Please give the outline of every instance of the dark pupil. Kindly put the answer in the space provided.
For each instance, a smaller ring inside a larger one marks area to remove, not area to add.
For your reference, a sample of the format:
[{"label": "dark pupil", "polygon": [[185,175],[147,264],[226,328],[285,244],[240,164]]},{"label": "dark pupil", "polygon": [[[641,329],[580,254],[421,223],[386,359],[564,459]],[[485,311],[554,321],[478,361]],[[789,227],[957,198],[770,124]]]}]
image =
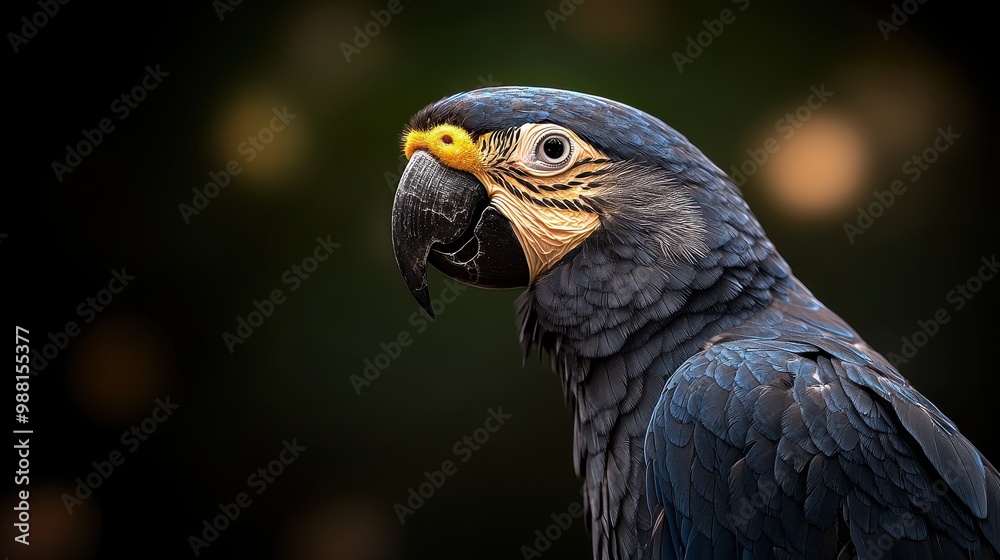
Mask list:
[{"label": "dark pupil", "polygon": [[553,160],[558,160],[564,155],[565,151],[564,142],[558,138],[548,138],[543,145],[543,150],[546,156]]}]

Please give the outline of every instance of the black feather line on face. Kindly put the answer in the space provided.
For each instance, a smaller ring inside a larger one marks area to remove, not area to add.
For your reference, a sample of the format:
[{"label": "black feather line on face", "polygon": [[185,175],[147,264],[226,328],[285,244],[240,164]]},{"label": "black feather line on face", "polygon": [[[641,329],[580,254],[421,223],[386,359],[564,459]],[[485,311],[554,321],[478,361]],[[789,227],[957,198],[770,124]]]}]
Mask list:
[{"label": "black feather line on face", "polygon": [[547,192],[557,192],[573,188],[566,184],[546,185],[533,183],[516,175],[507,173],[514,168],[504,167],[490,173],[489,176],[498,184],[502,185],[505,189],[521,199],[526,199],[537,206],[590,213],[598,213],[591,202],[580,197],[576,199],[562,199],[532,196],[513,185],[506,179],[512,179],[533,193],[540,194]]},{"label": "black feather line on face", "polygon": [[604,175],[610,171],[610,167],[605,169],[600,169],[582,172],[575,176],[575,178],[580,179],[591,177]]},{"label": "black feather line on face", "polygon": [[535,184],[525,179],[516,176],[512,176],[513,179],[532,192],[536,194],[540,194],[539,189],[535,185]]},{"label": "black feather line on face", "polygon": [[509,128],[494,132],[494,133],[488,136],[484,136],[479,139],[479,148],[481,153],[490,155],[485,164],[489,166],[504,162],[508,159],[511,153],[518,144],[520,140],[521,132],[520,128]]}]

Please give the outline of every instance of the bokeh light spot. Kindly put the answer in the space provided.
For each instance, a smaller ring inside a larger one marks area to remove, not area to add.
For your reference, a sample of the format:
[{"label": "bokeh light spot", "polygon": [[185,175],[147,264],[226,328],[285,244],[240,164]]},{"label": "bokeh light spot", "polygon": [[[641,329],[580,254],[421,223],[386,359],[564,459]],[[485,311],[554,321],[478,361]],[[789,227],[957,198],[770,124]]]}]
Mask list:
[{"label": "bokeh light spot", "polygon": [[929,132],[944,123],[959,124],[972,104],[961,84],[939,60],[920,51],[904,49],[905,54],[894,51],[890,54],[876,55],[866,52],[863,56],[851,61],[841,71],[844,77],[836,79],[843,85],[844,96],[840,99],[869,130],[873,141],[878,143],[879,159],[893,161],[921,148]]},{"label": "bokeh light spot", "polygon": [[652,0],[625,0],[621,2],[586,2],[566,0],[558,4],[553,3],[547,16],[550,20],[550,27],[554,23],[558,32],[564,26],[584,44],[598,44],[608,47],[625,49],[638,47],[660,34],[668,22],[665,17],[665,8],[666,4]]},{"label": "bokeh light spot", "polygon": [[84,331],[68,362],[68,377],[71,391],[81,410],[96,421],[110,425],[126,425],[146,415],[153,408],[155,399],[165,394],[173,374],[173,354],[171,342],[163,330],[149,320],[136,315],[124,314],[100,319]]},{"label": "bokeh light spot", "polygon": [[[17,547],[17,554],[15,558],[27,560],[37,559],[52,560],[81,560],[93,557],[94,548],[99,539],[100,517],[98,500],[92,497],[84,505],[74,507],[72,515],[68,513],[61,497],[64,492],[71,492],[76,484],[67,480],[57,485],[47,482],[38,481],[32,476],[29,507],[30,522],[29,547],[14,543],[14,537],[20,534],[12,523],[5,523],[3,540],[11,545],[4,547],[12,551]],[[4,512],[12,512],[20,499],[11,493],[3,502]]]},{"label": "bokeh light spot", "polygon": [[282,552],[279,557],[289,560],[324,560],[334,558],[341,560],[376,560],[389,558],[393,556],[397,523],[385,507],[369,499],[354,497],[324,502],[305,509],[294,516],[289,526]]},{"label": "bokeh light spot", "polygon": [[762,181],[773,201],[790,216],[805,219],[837,217],[858,196],[870,175],[867,143],[861,130],[848,118],[828,115],[814,115],[789,138],[780,142],[780,147],[763,168]]},{"label": "bokeh light spot", "polygon": [[241,171],[232,184],[269,190],[294,183],[290,175],[294,175],[305,158],[307,146],[306,120],[300,112],[300,108],[287,96],[267,94],[259,91],[249,91],[238,94],[221,112],[216,135],[216,145],[219,157],[224,163],[234,159],[240,165]]}]

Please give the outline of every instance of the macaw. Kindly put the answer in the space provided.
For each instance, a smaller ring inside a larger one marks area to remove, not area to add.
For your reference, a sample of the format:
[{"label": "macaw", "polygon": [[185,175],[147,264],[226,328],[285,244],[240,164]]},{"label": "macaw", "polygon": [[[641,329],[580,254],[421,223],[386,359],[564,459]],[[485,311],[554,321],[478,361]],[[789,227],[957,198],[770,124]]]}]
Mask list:
[{"label": "macaw", "polygon": [[1000,557],[1000,474],[944,414],[842,320],[825,306],[794,276],[729,177],[683,136],[657,118],[622,103],[586,94],[531,87],[497,87],[456,94],[419,110],[403,133],[402,148],[408,162],[395,195],[391,222],[394,253],[405,282],[417,301],[432,314],[425,273],[428,262],[453,279],[484,288],[526,288],[516,302],[521,345],[546,354],[562,382],[574,419],[574,465],[583,482],[586,517],[596,559],[984,559]]}]

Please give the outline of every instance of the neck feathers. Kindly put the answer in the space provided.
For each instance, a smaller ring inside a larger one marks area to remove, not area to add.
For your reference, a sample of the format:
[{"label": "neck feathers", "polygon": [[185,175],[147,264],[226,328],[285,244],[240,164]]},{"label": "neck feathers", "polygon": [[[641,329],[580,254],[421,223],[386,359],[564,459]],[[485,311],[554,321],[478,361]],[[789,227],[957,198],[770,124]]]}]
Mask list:
[{"label": "neck feathers", "polygon": [[664,249],[660,240],[642,239],[635,230],[602,227],[548,273],[536,280],[518,299],[518,323],[525,356],[534,348],[548,354],[552,367],[563,381],[566,400],[574,415],[574,466],[584,481],[584,501],[597,559],[644,558],[650,530],[645,491],[645,467],[643,453],[646,426],[667,379],[685,360],[702,349],[709,339],[739,324],[771,302],[775,293],[788,289],[793,281],[786,265],[737,194],[726,212],[700,211],[705,244],[703,254],[684,255]]}]

